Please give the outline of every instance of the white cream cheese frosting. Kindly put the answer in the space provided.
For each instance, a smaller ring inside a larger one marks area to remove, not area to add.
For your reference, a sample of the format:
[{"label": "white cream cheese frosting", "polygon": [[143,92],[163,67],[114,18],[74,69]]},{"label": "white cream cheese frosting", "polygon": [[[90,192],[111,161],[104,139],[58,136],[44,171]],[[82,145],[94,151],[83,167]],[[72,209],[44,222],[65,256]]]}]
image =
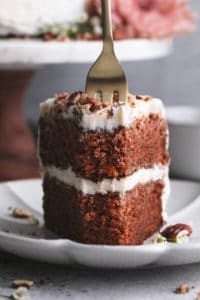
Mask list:
[{"label": "white cream cheese frosting", "polygon": [[[110,106],[96,111],[97,112],[92,112],[86,107],[88,106],[79,107],[79,111],[80,115],[79,124],[83,129],[88,130],[104,130],[111,131],[121,126],[124,127],[128,127],[132,126],[134,121],[139,118],[146,117],[151,114],[158,114],[162,118],[166,118],[164,107],[161,100],[156,98],[152,98],[147,101],[137,99],[130,95],[132,98],[133,103],[121,103],[118,105],[112,107],[112,115],[108,117],[108,114],[111,108]],[[40,115],[42,116],[52,112],[54,106],[55,100],[54,98],[48,99],[40,105]],[[70,106],[68,110],[63,112],[62,115],[63,119],[72,119],[74,118],[73,114],[74,106]]]},{"label": "white cream cheese frosting", "polygon": [[39,29],[44,26],[49,24],[60,23],[67,23],[72,22],[78,19],[84,12],[84,8],[85,0],[72,0],[74,1],[66,0],[0,0],[0,35],[15,34],[25,34],[32,35],[37,33]]},{"label": "white cream cheese frosting", "polygon": [[[135,119],[140,118],[144,116],[147,116],[152,113],[159,114],[163,117],[164,113],[161,101],[158,99],[153,99],[147,102],[139,100],[135,100],[135,106],[134,108],[129,105],[129,103],[120,105],[112,108],[113,115],[108,118],[107,115],[107,109],[93,113],[83,114],[81,122],[81,126],[85,129],[93,130],[100,129],[107,130],[109,131],[116,128],[120,126],[126,127],[130,127],[133,123]],[[67,113],[64,117],[68,118]]]},{"label": "white cream cheese frosting", "polygon": [[45,166],[43,169],[44,174],[48,174],[51,177],[53,177],[66,184],[73,187],[78,191],[82,192],[84,194],[88,194],[93,195],[97,193],[104,194],[111,192],[117,192],[121,194],[124,194],[132,189],[139,184],[145,184],[152,181],[154,182],[160,180],[166,180],[169,171],[168,166],[156,165],[152,168],[147,169],[143,168],[138,170],[131,175],[119,179],[115,178],[111,179],[104,179],[98,182],[94,182],[90,180],[77,176],[73,171],[71,167],[63,170],[54,166]]}]

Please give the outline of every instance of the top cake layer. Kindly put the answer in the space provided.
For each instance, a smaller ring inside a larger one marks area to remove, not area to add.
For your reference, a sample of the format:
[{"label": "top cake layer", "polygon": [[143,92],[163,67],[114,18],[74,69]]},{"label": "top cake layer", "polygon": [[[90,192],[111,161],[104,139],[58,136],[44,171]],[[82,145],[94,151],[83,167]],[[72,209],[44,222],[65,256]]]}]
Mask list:
[{"label": "top cake layer", "polygon": [[71,22],[76,20],[80,17],[84,10],[85,0],[75,0],[71,1],[61,0],[21,0],[0,0],[0,35],[16,34],[23,35],[23,34],[32,35],[37,34],[39,29],[44,26],[49,24],[60,23],[66,23]]},{"label": "top cake layer", "polygon": [[73,119],[75,123],[86,131],[96,131],[101,130],[112,131],[120,127],[132,127],[134,120],[153,114],[158,115],[163,119],[165,119],[165,110],[161,100],[149,96],[129,95],[127,103],[119,101],[117,95],[114,95],[113,102],[112,104],[106,103],[102,103],[100,99],[96,98],[89,98],[87,94],[82,92],[77,92],[70,95],[66,93],[56,95],[55,98],[51,98],[40,104],[40,113],[41,117],[56,114],[61,115],[63,119]]},{"label": "top cake layer", "polygon": [[103,103],[98,99],[91,99],[85,93],[79,92],[71,95],[67,94],[61,94],[52,99],[47,100],[41,104],[40,121],[40,136],[39,140],[40,146],[40,158],[44,168],[48,168],[54,167],[60,170],[65,170],[72,171],[76,176],[97,182],[106,178],[111,179],[115,178],[119,179],[131,175],[136,171],[142,168],[147,169],[154,169],[155,166],[167,166],[169,160],[168,147],[168,129],[163,105],[161,100],[152,98],[147,96],[137,96],[129,95],[128,103],[120,102],[115,95],[113,100],[113,104]]}]

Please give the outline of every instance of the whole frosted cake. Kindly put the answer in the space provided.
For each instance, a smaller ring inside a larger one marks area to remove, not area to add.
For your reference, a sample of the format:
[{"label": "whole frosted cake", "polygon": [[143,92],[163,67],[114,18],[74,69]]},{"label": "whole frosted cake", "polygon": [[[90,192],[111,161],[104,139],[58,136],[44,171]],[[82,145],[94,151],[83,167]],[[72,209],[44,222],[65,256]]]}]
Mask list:
[{"label": "whole frosted cake", "polygon": [[[0,38],[11,38],[15,37],[20,38],[29,37],[42,39],[46,41],[56,40],[63,41],[70,39],[89,40],[98,40],[102,38],[101,15],[101,0],[33,0],[0,0]],[[178,0],[112,0],[113,32],[114,38],[118,40],[125,39],[141,38],[150,39],[154,38],[159,39],[168,37],[172,37],[178,34],[192,31],[195,27],[195,18],[189,8],[187,0],[182,1]]]},{"label": "whole frosted cake", "polygon": [[74,0],[72,1],[66,0],[5,0],[0,0],[0,36],[5,36],[10,34],[25,35],[32,35],[37,34],[40,29],[44,26],[56,23],[65,23],[75,21],[83,13],[84,9],[85,0]]},{"label": "whole frosted cake", "polygon": [[84,243],[119,245],[130,245],[141,244],[162,226],[165,213],[165,207],[169,192],[168,167],[169,160],[168,147],[168,129],[163,105],[161,100],[145,96],[137,96],[129,95],[128,102],[122,103],[114,96],[112,104],[102,103],[98,98],[89,98],[86,93],[78,92],[71,95],[64,93],[46,101],[41,104],[39,126],[40,131],[39,138],[39,152],[43,177],[44,203],[44,211],[46,227],[60,236]]}]

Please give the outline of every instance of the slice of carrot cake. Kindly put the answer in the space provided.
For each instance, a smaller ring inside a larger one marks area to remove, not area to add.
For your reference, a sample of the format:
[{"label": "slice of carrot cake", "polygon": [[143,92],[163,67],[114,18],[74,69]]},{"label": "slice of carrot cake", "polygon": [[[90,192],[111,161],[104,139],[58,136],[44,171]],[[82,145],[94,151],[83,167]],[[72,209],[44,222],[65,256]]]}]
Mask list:
[{"label": "slice of carrot cake", "polygon": [[71,95],[64,93],[42,103],[40,109],[39,132],[39,153],[43,178],[44,202],[43,202],[46,227],[60,236],[84,243],[118,245],[132,245],[141,244],[162,226],[164,218],[166,201],[169,193],[169,184],[168,173],[169,165],[168,142],[168,128],[165,116],[165,111],[161,100],[152,98],[148,96],[137,96],[129,95],[128,103],[122,103],[114,97],[112,104],[103,103],[97,98],[89,98],[84,92],[78,92]]}]

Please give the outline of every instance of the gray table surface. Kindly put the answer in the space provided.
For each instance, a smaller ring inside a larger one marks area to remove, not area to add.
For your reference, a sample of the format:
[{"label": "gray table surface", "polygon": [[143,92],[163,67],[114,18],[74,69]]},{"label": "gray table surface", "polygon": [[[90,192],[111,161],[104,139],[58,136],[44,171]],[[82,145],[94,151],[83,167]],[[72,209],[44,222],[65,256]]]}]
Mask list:
[{"label": "gray table surface", "polygon": [[[0,294],[9,295],[14,291],[11,288],[11,284],[14,279],[29,279],[34,281],[34,285],[29,292],[31,299],[43,300],[48,299],[60,300],[69,299],[96,299],[114,300],[121,299],[138,299],[149,300],[164,299],[168,300],[179,299],[189,300],[196,299],[197,292],[200,292],[200,264],[175,267],[170,267],[148,270],[99,270],[75,267],[51,265],[25,260],[0,252]],[[174,293],[174,289],[183,282],[187,282],[190,286],[194,286],[187,295],[178,295]],[[3,299],[0,295],[0,299]]]}]

